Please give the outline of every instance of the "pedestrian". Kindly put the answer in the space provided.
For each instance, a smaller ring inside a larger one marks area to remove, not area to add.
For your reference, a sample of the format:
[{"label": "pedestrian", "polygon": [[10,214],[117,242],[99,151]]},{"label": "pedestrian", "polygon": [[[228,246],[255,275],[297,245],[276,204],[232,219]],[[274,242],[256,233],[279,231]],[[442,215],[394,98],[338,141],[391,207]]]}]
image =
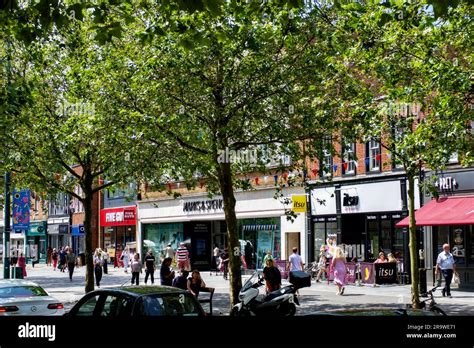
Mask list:
[{"label": "pedestrian", "polygon": [[131,284],[133,285],[135,281],[137,286],[138,284],[139,286],[139,274],[142,273],[142,267],[143,267],[138,254],[135,254],[133,259],[131,263],[131,271],[132,275]]},{"label": "pedestrian", "polygon": [[229,257],[228,249],[224,247],[224,251],[221,255],[221,262],[222,262],[224,267],[223,272],[223,276],[226,281],[228,278],[228,273]]},{"label": "pedestrian", "polygon": [[388,263],[397,263],[397,260],[392,253],[389,253],[388,256]]},{"label": "pedestrian", "polygon": [[173,263],[175,256],[175,251],[172,247],[172,244],[170,243],[169,242],[165,250],[165,258],[171,258]]},{"label": "pedestrian", "polygon": [[180,271],[180,275],[177,277],[173,279],[172,286],[175,287],[185,290],[187,290],[187,284],[189,273],[190,272],[184,269],[181,269]]},{"label": "pedestrian", "polygon": [[155,262],[156,262],[155,258],[151,249],[149,249],[147,254],[145,257],[145,284],[147,284],[148,278],[150,276],[152,286],[154,283],[154,273],[156,266]]},{"label": "pedestrian", "polygon": [[445,281],[445,285],[442,291],[443,297],[447,296],[452,299],[450,286],[452,281],[453,275],[456,271],[456,267],[453,255],[450,252],[450,244],[443,244],[443,251],[438,255],[436,265],[436,276],[437,278],[440,272],[443,276]]},{"label": "pedestrian", "polygon": [[50,245],[49,247],[48,245],[47,252],[47,266],[50,266],[52,263],[52,254],[53,250]]},{"label": "pedestrian", "polygon": [[199,294],[200,290],[207,288],[205,283],[202,279],[199,271],[197,270],[193,270],[191,276],[188,280],[187,285],[188,292],[189,291],[197,298]]},{"label": "pedestrian", "polygon": [[175,276],[174,270],[173,272],[171,268],[170,268],[172,260],[171,258],[165,258],[162,263],[160,271],[160,275],[161,285],[170,286],[172,286],[173,280]]},{"label": "pedestrian", "polygon": [[318,264],[318,269],[319,269],[318,273],[316,277],[316,282],[320,282],[321,281],[321,277],[323,273],[326,274],[326,278],[327,277],[326,270],[326,265],[327,259],[326,255],[325,246],[323,245],[320,249],[319,259]]},{"label": "pedestrian", "polygon": [[189,252],[184,243],[180,243],[180,245],[176,252],[176,257],[179,269],[183,269],[183,268],[189,271]]},{"label": "pedestrian", "polygon": [[123,262],[124,268],[125,273],[128,273],[128,269],[130,261],[130,255],[127,247],[123,252],[121,256],[121,261]]},{"label": "pedestrian", "polygon": [[20,256],[17,261],[18,267],[21,267],[22,271],[22,275],[24,279],[27,275],[26,268],[26,259],[23,253],[21,253]]},{"label": "pedestrian", "polygon": [[276,267],[274,266],[274,262],[273,258],[267,258],[265,266],[263,270],[263,276],[266,282],[266,290],[267,294],[277,290],[281,288],[281,275],[280,270]]},{"label": "pedestrian", "polygon": [[67,269],[68,267],[70,281],[72,281],[72,276],[73,274],[76,261],[76,257],[72,249],[73,248],[69,248],[67,252],[66,260],[67,264]]},{"label": "pedestrian", "polygon": [[379,255],[378,259],[374,262],[374,264],[383,263],[387,263],[387,260],[385,256],[384,252],[380,252]]},{"label": "pedestrian", "polygon": [[273,260],[273,258],[272,254],[270,250],[267,250],[266,254],[263,258],[262,263],[262,268],[266,267],[266,261],[270,259],[271,260]]},{"label": "pedestrian", "polygon": [[334,271],[334,283],[338,288],[337,295],[343,295],[345,289],[347,269],[346,266],[346,259],[344,254],[341,248],[337,247],[335,250],[335,254],[332,261],[332,267]]},{"label": "pedestrian", "polygon": [[109,258],[108,252],[106,250],[102,250],[104,251],[101,251],[101,255],[103,262],[103,272],[104,274],[108,274],[108,266],[107,266]]},{"label": "pedestrian", "polygon": [[298,254],[298,250],[297,246],[292,248],[293,254],[290,255],[288,263],[288,267],[287,267],[290,272],[297,271],[303,271],[304,267],[302,257]]},{"label": "pedestrian", "polygon": [[220,250],[219,248],[216,244],[215,247],[213,250],[213,255],[211,269],[211,275],[212,273],[212,269],[214,269],[217,276],[219,261]]},{"label": "pedestrian", "polygon": [[96,284],[100,289],[100,283],[103,274],[102,267],[103,260],[99,252],[99,249],[96,249],[94,255],[93,262],[94,260],[94,271],[96,280]]},{"label": "pedestrian", "polygon": [[55,271],[57,266],[58,260],[58,253],[56,249],[57,248],[53,248],[52,254],[51,255],[53,267],[53,271]]},{"label": "pedestrian", "polygon": [[66,251],[64,247],[61,247],[61,248],[59,252],[59,268],[61,272],[63,272],[65,271],[66,261]]}]

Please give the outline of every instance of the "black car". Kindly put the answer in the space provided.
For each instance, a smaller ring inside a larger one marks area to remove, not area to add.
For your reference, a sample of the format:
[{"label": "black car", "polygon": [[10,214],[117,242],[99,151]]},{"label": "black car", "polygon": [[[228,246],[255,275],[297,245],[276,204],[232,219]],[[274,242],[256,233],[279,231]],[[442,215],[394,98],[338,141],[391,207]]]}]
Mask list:
[{"label": "black car", "polygon": [[206,316],[200,304],[192,294],[177,288],[165,286],[129,286],[127,287],[98,289],[87,294],[78,301],[66,315],[68,316],[101,317],[117,318],[147,316]]}]

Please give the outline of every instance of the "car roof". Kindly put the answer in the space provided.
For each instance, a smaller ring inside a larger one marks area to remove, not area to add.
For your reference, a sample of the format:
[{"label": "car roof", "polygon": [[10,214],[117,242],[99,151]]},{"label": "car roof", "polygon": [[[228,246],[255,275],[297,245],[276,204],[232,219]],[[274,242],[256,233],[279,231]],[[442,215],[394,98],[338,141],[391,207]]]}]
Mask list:
[{"label": "car roof", "polygon": [[39,286],[38,284],[31,281],[20,279],[2,279],[4,280],[0,280],[0,288],[15,286]]},{"label": "car roof", "polygon": [[178,294],[187,293],[187,292],[179,288],[167,286],[148,286],[142,285],[144,286],[128,286],[109,288],[104,288],[98,289],[93,292],[97,293],[106,292],[125,293],[134,296],[139,296],[159,294]]}]

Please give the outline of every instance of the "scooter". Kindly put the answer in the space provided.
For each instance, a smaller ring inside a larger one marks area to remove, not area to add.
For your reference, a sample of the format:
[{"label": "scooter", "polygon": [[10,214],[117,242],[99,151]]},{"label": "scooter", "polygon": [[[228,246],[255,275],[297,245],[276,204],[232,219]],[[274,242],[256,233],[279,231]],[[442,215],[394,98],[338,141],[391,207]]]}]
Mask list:
[{"label": "scooter", "polygon": [[233,306],[230,315],[235,316],[294,316],[296,312],[296,307],[299,303],[296,293],[296,289],[293,285],[285,286],[278,290],[272,292],[262,298],[259,294],[259,287],[264,284],[264,280],[255,272],[245,283],[239,294],[239,300],[240,302]]}]

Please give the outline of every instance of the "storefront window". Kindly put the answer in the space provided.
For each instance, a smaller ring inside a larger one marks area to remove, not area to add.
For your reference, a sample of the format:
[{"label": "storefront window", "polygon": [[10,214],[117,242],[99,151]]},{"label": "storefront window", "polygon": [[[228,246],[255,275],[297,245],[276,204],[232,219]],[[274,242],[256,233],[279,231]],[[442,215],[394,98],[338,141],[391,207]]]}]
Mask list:
[{"label": "storefront window", "polygon": [[397,259],[403,259],[404,253],[403,251],[404,247],[404,242],[403,229],[401,228],[396,228],[394,231],[393,245],[392,252]]},{"label": "storefront window", "polygon": [[435,233],[436,238],[437,236],[436,251],[436,256],[443,251],[443,244],[447,243],[450,244],[449,235],[449,226],[438,226],[437,229],[438,229],[437,234]]},{"label": "storefront window", "polygon": [[469,257],[469,261],[468,261],[470,265],[474,265],[474,225],[471,225],[470,228],[470,239],[469,237],[470,245],[470,249],[468,253]]},{"label": "storefront window", "polygon": [[391,220],[387,219],[382,219],[381,222],[381,231],[380,238],[381,236],[380,246],[386,255],[392,251],[391,230]]},{"label": "storefront window", "polygon": [[456,262],[456,264],[461,265],[465,265],[466,263],[466,251],[464,246],[465,244],[465,231],[466,227],[464,226],[456,226],[453,230],[452,249],[452,253]]},{"label": "storefront window", "polygon": [[151,249],[153,250],[155,256],[159,256],[160,258],[164,258],[166,248],[168,243],[172,243],[171,244],[174,250],[177,250],[180,242],[183,242],[183,223],[165,223],[161,224],[148,224],[144,225],[144,229],[142,251],[142,255],[145,255],[148,250]]},{"label": "storefront window", "polygon": [[[262,268],[262,261],[267,252],[270,251],[274,259],[281,260],[281,248],[280,225],[279,218],[263,218],[261,219],[251,219],[239,220],[239,229],[241,232],[241,248],[246,256],[247,267],[250,269],[258,268]],[[251,255],[250,260],[247,260],[247,255]]]},{"label": "storefront window", "polygon": [[318,222],[314,224],[314,254],[316,259],[318,258],[321,246],[325,244],[325,222]]},{"label": "storefront window", "polygon": [[377,253],[378,255],[379,249],[379,240],[378,227],[378,223],[376,219],[372,219],[374,220],[369,220],[367,221],[368,237],[368,257],[369,261],[377,259],[376,258]]}]

